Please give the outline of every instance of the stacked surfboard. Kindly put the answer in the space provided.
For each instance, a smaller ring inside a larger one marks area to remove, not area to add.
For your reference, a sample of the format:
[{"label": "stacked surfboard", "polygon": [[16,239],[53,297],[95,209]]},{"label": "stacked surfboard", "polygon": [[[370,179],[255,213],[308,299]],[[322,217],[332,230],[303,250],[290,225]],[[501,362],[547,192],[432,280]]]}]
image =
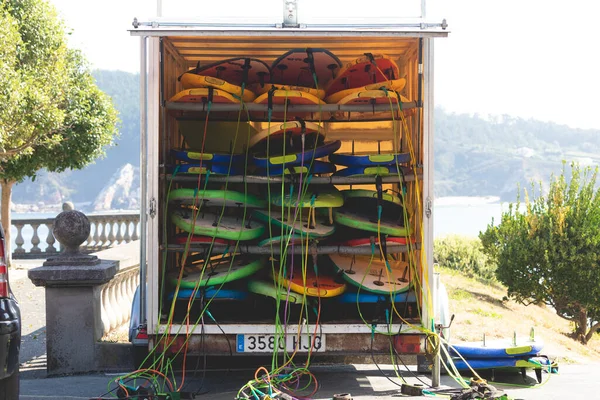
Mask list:
[{"label": "stacked surfboard", "polygon": [[257,96],[248,87],[256,83],[268,81],[270,77],[270,69],[268,65],[260,60],[252,58],[231,58],[220,62],[204,66],[197,65],[197,67],[180,75],[179,80],[184,89],[169,100],[174,102],[227,103],[237,104],[243,102],[252,102]]},{"label": "stacked surfboard", "polygon": [[324,115],[313,111],[291,110],[272,112],[272,105],[315,106],[327,104],[352,105],[389,105],[392,112],[402,108],[402,103],[408,103],[409,99],[402,94],[406,84],[406,79],[400,76],[400,71],[394,60],[384,54],[368,54],[343,64],[336,55],[326,49],[312,48],[301,48],[288,50],[269,65],[259,59],[244,57],[233,58],[203,66],[199,65],[179,76],[179,82],[183,88],[168,101],[179,103],[201,103],[208,107],[209,104],[239,104],[242,108],[244,103],[266,104],[270,111],[264,112],[252,111],[251,116],[265,120],[279,120],[290,121],[297,117],[307,119],[319,119]]},{"label": "stacked surfboard", "polygon": [[249,143],[256,175],[269,176],[321,174],[327,174],[335,172],[335,165],[330,162],[319,160],[332,154],[341,147],[341,141],[326,141],[323,128],[318,124],[299,120],[273,124],[266,129],[253,136]]},{"label": "stacked surfboard", "polygon": [[[380,300],[368,294],[395,296],[409,290],[414,268],[407,261],[393,260],[386,252],[387,246],[400,245],[406,245],[410,230],[405,226],[403,206],[399,197],[388,193],[380,193],[379,197],[377,191],[360,189],[342,191],[344,198],[344,205],[333,212],[333,217],[337,226],[344,229],[346,240],[342,241],[342,245],[351,247],[370,246],[372,250],[371,255],[347,255],[333,254],[328,256],[347,282],[356,287],[357,296],[347,300],[355,302],[376,302]],[[367,292],[361,299],[360,290]]]},{"label": "stacked surfboard", "polygon": [[273,268],[271,276],[278,287],[289,293],[294,293],[296,298],[306,297],[311,298],[317,297],[324,298],[339,296],[346,290],[346,284],[330,265],[326,262],[326,258],[314,254],[309,257],[300,255],[294,255],[294,249],[308,249],[308,244],[315,240],[324,240],[335,233],[335,226],[326,216],[317,212],[321,210],[329,210],[343,206],[343,196],[334,186],[326,185],[304,186],[300,184],[300,189],[294,185],[289,185],[280,190],[270,193],[270,205],[267,209],[255,211],[256,218],[264,223],[272,234],[260,243],[260,246],[273,249],[291,249],[286,257],[285,252],[279,251],[280,255],[272,259]]},{"label": "stacked surfboard", "polygon": [[[331,297],[342,295],[348,284],[352,286],[351,295],[339,299],[344,303],[370,303],[389,302],[390,296],[397,301],[408,301],[408,296],[399,296],[409,290],[414,270],[408,261],[394,260],[388,257],[382,258],[381,249],[411,243],[406,237],[410,231],[403,223],[403,209],[397,196],[385,192],[380,206],[376,191],[362,190],[350,190],[340,191],[331,185],[309,185],[300,192],[294,185],[289,185],[280,190],[271,192],[268,198],[230,190],[180,188],[170,192],[168,199],[172,208],[171,220],[182,232],[174,239],[175,243],[205,248],[206,254],[197,254],[193,260],[186,262],[181,279],[176,273],[171,276],[173,284],[180,280],[182,289],[220,285],[253,275],[270,262],[263,258],[238,255],[216,256],[209,251],[211,247],[235,249],[240,244],[248,243],[267,248],[291,248],[289,256],[270,261],[278,272],[270,272],[271,278],[289,291],[308,296]],[[351,247],[370,247],[374,250],[370,256],[354,256],[334,254],[319,257],[308,265],[304,259],[292,256],[294,247],[307,250],[314,240]],[[262,293],[270,279],[254,282],[252,287],[261,286]],[[344,230],[343,234],[335,236],[336,228]],[[272,297],[278,298],[278,291],[271,291]],[[347,237],[350,231],[354,232],[351,239]],[[411,294],[410,301],[416,301]]]},{"label": "stacked surfboard", "polygon": [[[191,293],[176,291],[178,298],[201,294],[205,288],[219,286],[248,277],[261,269],[265,264],[264,257],[238,254],[235,249],[238,243],[256,239],[264,233],[264,226],[251,220],[249,209],[263,206],[264,202],[255,196],[230,190],[208,189],[189,189],[184,188],[174,190],[169,193],[168,200],[171,207],[171,220],[183,233],[175,237],[175,242],[187,246],[207,245],[205,252],[187,252],[181,261],[181,268],[169,275],[170,280],[177,288],[192,289]],[[210,248],[214,246],[233,246],[232,250],[218,255],[214,254]],[[220,297],[227,293],[223,292]]]},{"label": "stacked surfboard", "polygon": [[[340,153],[340,140],[327,140],[322,117],[326,114],[313,111],[324,104],[355,105],[389,105],[391,110],[402,109],[402,104],[410,101],[402,93],[407,84],[394,60],[382,54],[367,54],[344,64],[328,50],[300,48],[287,51],[269,65],[257,58],[237,57],[206,65],[199,65],[178,77],[182,90],[168,100],[174,103],[199,104],[207,115],[206,120],[179,118],[178,126],[185,143],[170,153],[169,171],[173,175],[197,176],[197,183],[190,179],[168,192],[169,219],[178,233],[169,241],[186,249],[176,261],[180,266],[169,271],[168,279],[175,289],[169,297],[180,299],[199,297],[224,300],[245,300],[251,295],[283,300],[290,304],[302,304],[308,298],[333,298],[342,303],[363,303],[416,302],[414,294],[409,291],[416,269],[409,259],[393,259],[386,248],[414,245],[401,194],[371,190],[339,190],[332,185],[309,183],[314,176],[362,177],[374,181],[381,176],[397,176],[400,182],[408,170],[409,155],[401,152],[362,152]],[[317,243],[350,247],[370,247],[373,251],[368,256],[332,255],[308,255],[309,247]],[[275,183],[260,185],[231,184],[227,180],[211,181],[214,176],[227,177],[240,175],[270,178],[288,177],[287,184]],[[249,246],[280,249],[267,257],[245,254],[241,251]],[[238,122],[222,111],[210,111],[213,104],[229,104],[228,108],[244,116]],[[264,104],[266,111],[242,112],[247,103]],[[303,247],[300,256],[286,250]]]},{"label": "stacked surfboard", "polygon": [[[171,220],[182,233],[177,236],[176,243],[209,248],[208,252],[185,266],[181,277],[175,274],[170,277],[174,284],[179,280],[183,289],[204,288],[224,284],[253,275],[270,262],[263,259],[239,255],[235,257],[214,257],[210,250],[213,246],[236,248],[239,243],[249,243],[264,247],[302,247],[315,240],[325,243],[336,243],[341,246],[360,247],[370,246],[373,250],[370,256],[332,255],[321,257],[310,266],[291,256],[283,261],[277,260],[278,270],[267,279],[252,279],[248,290],[263,294],[269,286],[270,297],[279,298],[283,287],[288,287],[286,298],[290,301],[289,293],[318,297],[340,297],[339,301],[347,303],[379,303],[393,301],[416,301],[413,294],[407,295],[416,268],[407,261],[388,259],[386,248],[414,244],[406,219],[406,214],[401,197],[394,193],[362,189],[340,191],[334,185],[308,185],[312,160],[293,152],[288,159],[293,168],[279,165],[277,159],[281,155],[263,154],[257,148],[264,148],[264,140],[278,141],[277,136],[261,138],[261,134],[257,134],[251,148],[255,158],[264,169],[264,175],[276,176],[295,173],[297,184],[262,186],[262,193],[257,195],[228,189],[219,189],[204,185],[200,187],[175,189],[170,192],[168,198],[171,209]],[[221,163],[221,155],[209,159],[216,165],[236,165],[238,159],[233,155]],[[174,154],[183,161],[196,160],[194,153],[179,151]],[[224,291],[220,296],[243,298],[239,293]],[[348,159],[362,159],[363,155],[343,155]],[[300,124],[293,122],[287,128],[300,130]],[[344,296],[340,296],[346,291],[347,283],[353,288]],[[189,296],[191,292],[183,290],[178,296]],[[398,163],[399,156],[391,154],[391,159]],[[321,135],[315,134],[312,140],[319,141]],[[309,126],[311,134],[319,131]],[[282,129],[275,129],[271,132],[279,133]]]}]

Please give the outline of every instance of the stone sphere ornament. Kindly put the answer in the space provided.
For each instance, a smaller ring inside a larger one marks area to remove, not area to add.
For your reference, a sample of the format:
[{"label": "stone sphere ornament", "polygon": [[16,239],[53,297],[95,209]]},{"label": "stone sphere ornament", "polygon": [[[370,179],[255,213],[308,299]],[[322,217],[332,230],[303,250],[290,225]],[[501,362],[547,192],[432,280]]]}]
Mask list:
[{"label": "stone sphere ornament", "polygon": [[80,245],[88,239],[91,229],[90,222],[84,213],[76,210],[62,211],[55,219],[53,227],[53,234],[57,241],[63,245],[65,249],[65,253],[78,253]]}]

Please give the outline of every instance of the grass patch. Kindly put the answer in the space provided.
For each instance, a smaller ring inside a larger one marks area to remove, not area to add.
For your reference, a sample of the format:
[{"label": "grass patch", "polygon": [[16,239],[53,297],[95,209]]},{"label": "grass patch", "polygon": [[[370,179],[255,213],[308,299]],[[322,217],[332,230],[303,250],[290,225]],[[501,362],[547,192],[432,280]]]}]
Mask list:
[{"label": "grass patch", "polygon": [[470,292],[460,289],[453,289],[451,290],[450,290],[448,295],[450,299],[459,301],[462,300],[468,300],[473,298],[473,296]]},{"label": "grass patch", "polygon": [[563,356],[559,359],[560,363],[569,364],[576,364],[578,363],[577,360],[575,360],[569,357]]},{"label": "grass patch", "polygon": [[456,270],[437,265],[435,269],[448,292],[451,313],[456,317],[452,325],[451,332],[452,341],[479,341],[484,333],[490,340],[497,339],[511,339],[516,331],[518,337],[528,337],[531,327],[535,327],[535,336],[545,343],[542,353],[551,356],[559,356],[560,362],[569,363],[587,363],[592,361],[597,363],[600,358],[600,334],[595,334],[586,347],[574,340],[568,335],[572,330],[570,322],[559,316],[550,307],[534,305],[526,306],[512,300],[502,301],[506,294],[506,289],[498,282],[484,284],[481,280]]},{"label": "grass patch", "polygon": [[480,308],[476,308],[476,309],[470,311],[474,314],[476,314],[485,317],[497,319],[501,319],[502,317],[503,316],[499,314],[492,311],[487,311]]},{"label": "grass patch", "polygon": [[483,253],[483,248],[479,238],[466,237],[458,235],[449,235],[434,240],[434,259],[440,265],[453,270],[459,271],[471,277],[475,277],[487,282],[495,281],[495,276],[496,264]]}]

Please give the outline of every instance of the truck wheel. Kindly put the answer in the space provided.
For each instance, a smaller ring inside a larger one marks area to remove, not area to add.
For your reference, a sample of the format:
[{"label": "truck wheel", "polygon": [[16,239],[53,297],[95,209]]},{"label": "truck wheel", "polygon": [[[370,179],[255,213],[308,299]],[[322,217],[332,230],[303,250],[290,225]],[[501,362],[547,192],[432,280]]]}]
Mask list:
[{"label": "truck wheel", "polygon": [[0,400],[19,400],[19,371],[18,366],[15,371],[10,377],[0,380]]}]

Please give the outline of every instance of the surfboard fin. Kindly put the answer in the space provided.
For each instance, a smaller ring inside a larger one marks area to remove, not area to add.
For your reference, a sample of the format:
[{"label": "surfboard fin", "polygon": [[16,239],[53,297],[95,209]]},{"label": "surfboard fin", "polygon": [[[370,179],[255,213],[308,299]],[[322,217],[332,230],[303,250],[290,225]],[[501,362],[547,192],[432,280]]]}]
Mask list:
[{"label": "surfboard fin", "polygon": [[335,77],[335,70],[340,67],[336,64],[330,64],[326,67],[331,71],[332,79],[336,78]]},{"label": "surfboard fin", "polygon": [[244,65],[242,67],[243,74],[242,81],[242,85],[240,86],[244,87],[248,84],[248,80],[249,70],[251,69],[250,62],[251,61],[250,58],[246,58],[244,61]]},{"label": "surfboard fin", "polygon": [[273,107],[273,98],[275,90],[277,90],[277,87],[274,85],[269,89],[268,94],[268,100],[267,104],[269,112],[272,113]]},{"label": "surfboard fin", "polygon": [[251,225],[253,214],[250,214],[249,219],[248,217],[247,224],[245,226],[247,229],[251,229],[252,228]]},{"label": "surfboard fin", "polygon": [[315,88],[318,88],[318,78],[316,72],[314,60],[314,56],[312,50],[313,49],[307,48],[306,51],[307,55],[307,59],[306,62],[308,63],[311,75],[312,75],[314,81]]},{"label": "surfboard fin", "polygon": [[264,88],[265,84],[265,77],[267,74],[266,72],[262,71],[258,72],[257,71],[257,75],[259,79],[259,83],[261,88]]}]

